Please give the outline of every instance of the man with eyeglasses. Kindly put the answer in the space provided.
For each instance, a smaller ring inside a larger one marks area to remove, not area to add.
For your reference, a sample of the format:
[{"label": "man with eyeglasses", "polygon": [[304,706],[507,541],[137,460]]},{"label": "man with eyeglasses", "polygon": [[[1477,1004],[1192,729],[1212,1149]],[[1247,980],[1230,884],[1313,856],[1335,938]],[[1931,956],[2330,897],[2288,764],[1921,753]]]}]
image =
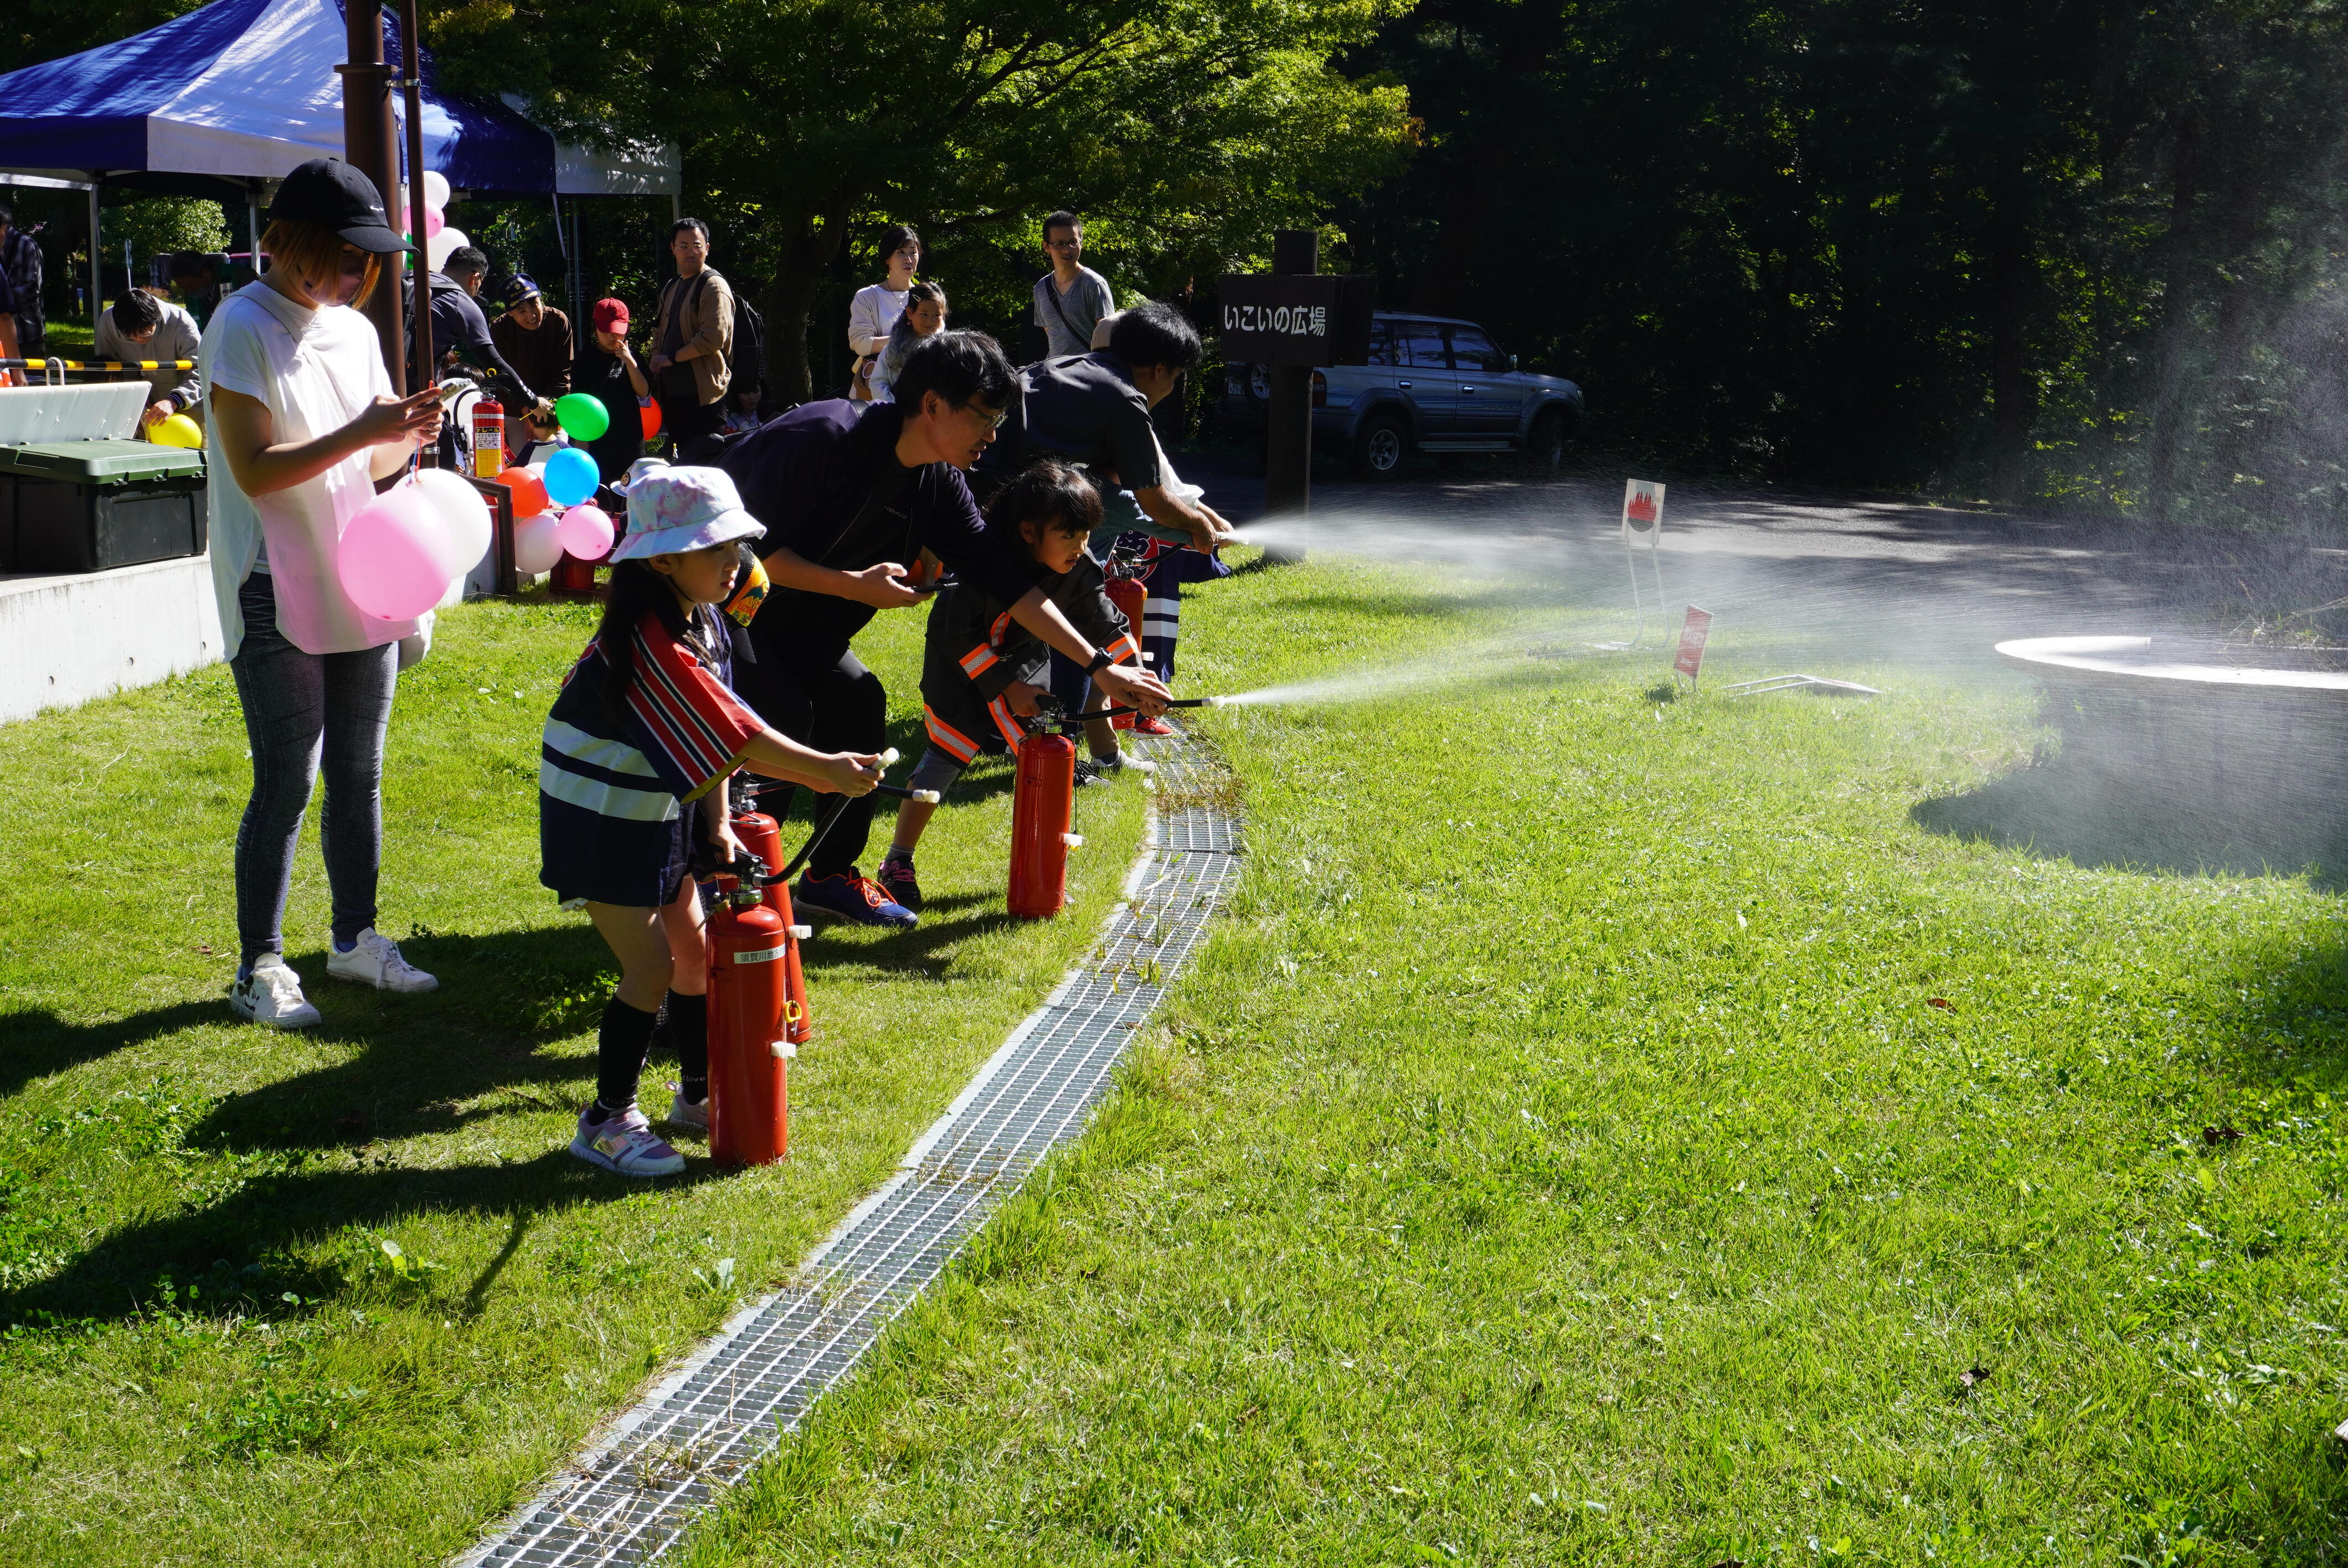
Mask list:
[{"label": "man with eyeglasses", "polygon": [[1096,327],[1115,310],[1113,291],[1100,273],[1081,265],[1083,237],[1081,222],[1075,213],[1063,209],[1046,217],[1044,227],[1045,251],[1053,271],[1037,281],[1034,289],[1035,323],[1046,334],[1048,359],[1089,353]]},{"label": "man with eyeglasses", "polygon": [[[1160,713],[1168,695],[1163,684],[1096,650],[1034,584],[1032,561],[988,531],[963,477],[994,438],[1017,386],[1016,374],[991,336],[951,330],[926,339],[907,355],[892,384],[896,401],[871,405],[838,398],[800,405],[734,445],[721,459],[750,512],[767,528],[760,547],[769,586],[749,628],[750,660],[736,659],[735,688],[776,729],[808,744],[873,753],[886,745],[887,692],[850,647],[877,611],[927,603],[937,575],[921,575],[925,556],[960,580],[981,585],[1010,606],[1010,617],[1088,671],[1115,702]],[[858,869],[873,819],[871,798],[845,800],[793,894],[795,905],[868,925],[910,928],[918,918]]]}]

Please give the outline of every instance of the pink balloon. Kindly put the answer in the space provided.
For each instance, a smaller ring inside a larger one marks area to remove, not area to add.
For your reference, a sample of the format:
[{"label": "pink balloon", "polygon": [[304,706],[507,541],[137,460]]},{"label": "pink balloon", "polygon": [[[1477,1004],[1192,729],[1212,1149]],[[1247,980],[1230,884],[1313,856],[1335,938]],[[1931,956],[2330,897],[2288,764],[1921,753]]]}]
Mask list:
[{"label": "pink balloon", "polygon": [[462,563],[454,560],[448,532],[425,493],[409,482],[396,487],[363,507],[342,530],[337,550],[337,574],[345,593],[365,612],[380,620],[410,620],[437,605]]},{"label": "pink balloon", "polygon": [[445,218],[440,208],[427,206],[425,213],[425,229],[427,239],[436,236],[441,232],[445,226]]},{"label": "pink balloon", "polygon": [[562,547],[568,554],[583,561],[599,561],[611,550],[616,533],[614,522],[604,511],[592,505],[578,505],[568,508],[562,516],[560,529]]},{"label": "pink balloon", "polygon": [[524,574],[536,574],[551,570],[562,555],[560,518],[553,513],[541,513],[516,520],[514,527],[514,557],[517,570]]}]

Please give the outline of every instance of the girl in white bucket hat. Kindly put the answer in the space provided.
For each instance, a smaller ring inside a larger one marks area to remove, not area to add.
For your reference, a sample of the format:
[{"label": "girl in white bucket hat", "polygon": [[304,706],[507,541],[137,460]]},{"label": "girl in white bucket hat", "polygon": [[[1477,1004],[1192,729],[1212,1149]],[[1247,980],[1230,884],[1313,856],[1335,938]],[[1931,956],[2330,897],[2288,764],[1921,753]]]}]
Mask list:
[{"label": "girl in white bucket hat", "polygon": [[728,824],[726,779],[739,767],[852,796],[869,793],[880,777],[876,756],[816,752],[768,728],[731,690],[730,644],[713,610],[734,591],[744,540],[765,531],[744,509],[731,477],[716,468],[641,465],[628,476],[628,531],[613,551],[610,597],[598,631],[567,677],[543,730],[541,769],[541,879],[568,907],[583,907],[619,962],[623,977],[605,1008],[599,1036],[597,1095],[582,1112],[571,1152],[592,1163],[630,1177],[676,1173],[685,1163],[637,1106],[638,1083],[664,1002],[683,1076],[667,1111],[671,1123],[707,1130],[706,950],[692,858],[700,845],[726,861],[740,852]]}]

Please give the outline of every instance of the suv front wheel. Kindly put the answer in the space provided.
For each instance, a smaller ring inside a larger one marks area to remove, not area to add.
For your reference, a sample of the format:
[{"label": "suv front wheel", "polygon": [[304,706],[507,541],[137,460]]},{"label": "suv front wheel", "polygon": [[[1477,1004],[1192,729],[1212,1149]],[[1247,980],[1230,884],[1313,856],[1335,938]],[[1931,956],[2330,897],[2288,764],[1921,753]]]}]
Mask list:
[{"label": "suv front wheel", "polygon": [[1377,481],[1390,480],[1400,475],[1411,447],[1408,427],[1402,419],[1392,414],[1375,414],[1366,419],[1357,432],[1354,446],[1353,466],[1359,475]]},{"label": "suv front wheel", "polygon": [[1563,468],[1567,449],[1573,437],[1573,427],[1565,410],[1556,406],[1542,411],[1536,416],[1520,454],[1523,467],[1529,477],[1540,479],[1556,478]]}]

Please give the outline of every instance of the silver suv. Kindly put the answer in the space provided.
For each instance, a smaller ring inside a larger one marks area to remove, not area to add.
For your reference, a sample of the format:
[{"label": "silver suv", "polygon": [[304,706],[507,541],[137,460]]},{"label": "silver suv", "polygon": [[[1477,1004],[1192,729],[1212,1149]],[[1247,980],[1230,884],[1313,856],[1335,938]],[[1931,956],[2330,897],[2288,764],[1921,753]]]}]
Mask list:
[{"label": "silver suv", "polygon": [[[1502,353],[1479,325],[1455,318],[1382,312],[1374,313],[1367,364],[1315,370],[1312,380],[1315,448],[1343,450],[1356,472],[1380,480],[1398,475],[1412,450],[1429,453],[1507,452],[1522,454],[1539,472],[1556,470],[1579,431],[1584,395],[1572,381],[1516,370],[1514,356]],[[1217,417],[1229,427],[1261,437],[1265,426],[1271,381],[1270,366],[1230,363]]]}]

